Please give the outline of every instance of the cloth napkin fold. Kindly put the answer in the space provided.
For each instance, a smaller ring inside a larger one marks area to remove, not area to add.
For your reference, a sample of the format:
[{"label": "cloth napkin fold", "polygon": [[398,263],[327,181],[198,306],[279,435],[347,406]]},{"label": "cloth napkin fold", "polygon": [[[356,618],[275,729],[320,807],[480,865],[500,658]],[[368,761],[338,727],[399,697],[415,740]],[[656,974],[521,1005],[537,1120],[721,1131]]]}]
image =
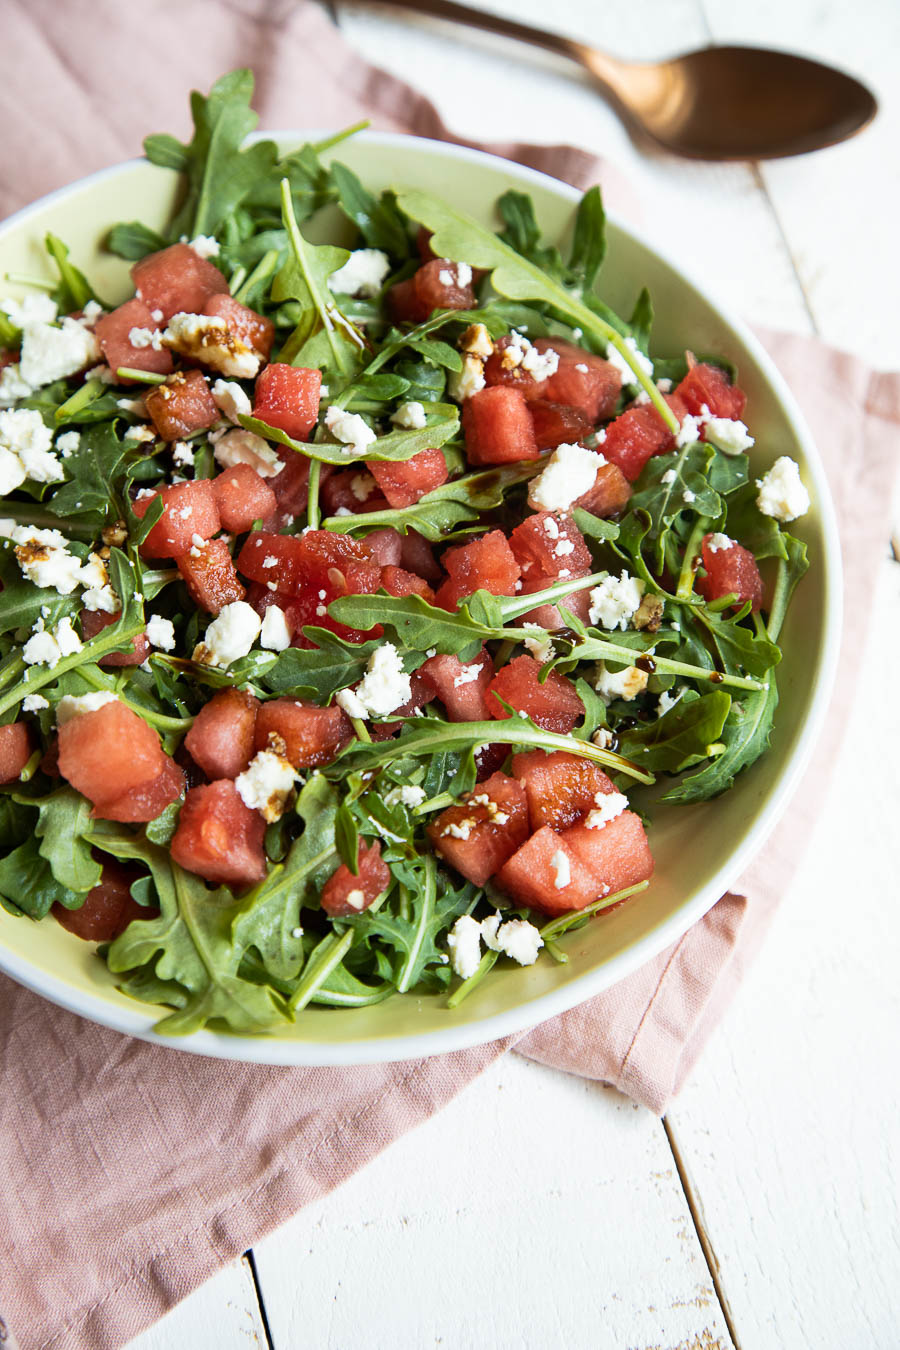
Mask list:
[{"label": "cloth napkin fold", "polygon": [[[658,1112],[681,1085],[761,939],[824,798],[844,719],[833,716],[801,789],[760,857],[710,913],[674,945],[612,990],[522,1036],[429,1060],[351,1069],[279,1069],[206,1060],[139,1042],[76,1018],[0,976],[0,1346],[22,1350],[115,1350],[304,1204],[332,1189],[399,1135],[431,1115],[508,1049],[615,1086]],[[152,0],[138,8],[107,0],[6,0],[3,25],[7,60],[0,88],[0,216],[80,175],[139,152],[142,135],[159,127],[186,133],[186,94],[239,64],[254,66],[263,127],[336,126],[368,115],[378,127],[454,140],[428,100],[351,53],[320,8],[306,0]],[[861,652],[870,611],[869,578],[885,546],[900,421],[900,376],[875,374],[862,363],[809,339],[762,335],[812,423],[840,509],[846,592],[845,652]],[[600,179],[609,203],[627,215],[635,201],[627,180],[584,152],[565,146],[502,145],[490,149],[581,186]],[[842,661],[834,708],[851,697],[854,660]]]}]

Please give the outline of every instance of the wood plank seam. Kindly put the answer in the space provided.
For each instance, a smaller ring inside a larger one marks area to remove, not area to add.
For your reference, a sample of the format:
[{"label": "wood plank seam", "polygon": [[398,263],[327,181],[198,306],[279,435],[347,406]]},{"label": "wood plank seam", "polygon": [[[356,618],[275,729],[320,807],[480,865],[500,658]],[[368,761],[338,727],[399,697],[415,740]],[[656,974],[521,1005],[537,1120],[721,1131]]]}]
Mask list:
[{"label": "wood plank seam", "polygon": [[241,1260],[249,1276],[255,1295],[259,1314],[259,1318],[265,1337],[268,1350],[276,1350],[270,1327],[253,1251],[251,1249],[244,1253]]}]

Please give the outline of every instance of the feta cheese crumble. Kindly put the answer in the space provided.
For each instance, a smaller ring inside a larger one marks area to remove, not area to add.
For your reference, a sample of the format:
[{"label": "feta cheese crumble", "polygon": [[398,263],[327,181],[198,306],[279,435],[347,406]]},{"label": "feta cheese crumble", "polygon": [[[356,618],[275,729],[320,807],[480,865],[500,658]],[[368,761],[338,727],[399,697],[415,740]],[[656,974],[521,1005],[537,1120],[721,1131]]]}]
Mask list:
[{"label": "feta cheese crumble", "polygon": [[483,667],[480,663],[475,663],[462,666],[458,674],[454,677],[453,684],[455,688],[461,687],[477,680],[482,671]]},{"label": "feta cheese crumble", "polygon": [[675,686],[670,690],[664,690],[659,696],[657,708],[660,718],[679,702],[685,691],[685,686],[679,687]]},{"label": "feta cheese crumble", "polygon": [[223,375],[238,378],[255,378],[261,363],[261,357],[234,333],[221,316],[205,315],[181,312],[173,315],[161,339],[164,346],[217,371]]},{"label": "feta cheese crumble", "polygon": [[214,458],[222,468],[232,468],[239,464],[247,464],[263,478],[275,477],[284,467],[276,452],[264,439],[253,433],[241,428],[228,431],[214,442]]},{"label": "feta cheese crumble", "polygon": [[562,849],[558,849],[551,857],[550,864],[555,874],[554,885],[555,889],[563,889],[571,883],[571,870],[569,858]]},{"label": "feta cheese crumble", "polygon": [[26,578],[38,587],[51,588],[63,595],[73,593],[82,578],[82,561],[68,551],[69,541],[57,530],[15,525],[12,521],[2,521],[0,525],[0,534],[13,540],[15,547],[14,551],[21,570]]},{"label": "feta cheese crumble", "polygon": [[260,646],[265,649],[277,652],[285,650],[290,646],[291,636],[286,620],[284,611],[278,605],[271,605],[266,610],[263,620],[260,635]]},{"label": "feta cheese crumble", "polygon": [[0,411],[0,447],[8,453],[9,459],[5,477],[11,472],[21,475],[13,486],[17,486],[27,477],[33,481],[45,483],[61,481],[64,477],[63,469],[52,451],[52,433],[45,425],[40,413],[35,410],[17,409]]},{"label": "feta cheese crumble", "polygon": [[211,386],[211,393],[214,401],[221,412],[233,423],[238,424],[241,415],[249,416],[252,411],[252,405],[249,397],[240,384],[234,381],[229,381],[219,378]]},{"label": "feta cheese crumble", "polygon": [[544,469],[530,484],[528,496],[529,505],[535,510],[566,511],[593,487],[598,470],[605,461],[598,453],[578,445],[565,443],[558,446],[550,456]]},{"label": "feta cheese crumble", "polygon": [[610,631],[628,628],[629,622],[640,607],[645,589],[645,583],[623,570],[618,578],[608,573],[589,593],[589,618],[592,624],[598,624]]},{"label": "feta cheese crumble", "polygon": [[352,251],[350,256],[342,266],[330,275],[328,284],[332,292],[368,298],[376,296],[381,289],[385,279],[390,270],[390,263],[386,254],[380,250],[369,248]]},{"label": "feta cheese crumble", "polygon": [[523,644],[533,657],[543,665],[552,659],[554,654],[554,647],[550,635],[536,623],[525,621],[521,626],[525,629],[532,630],[540,636],[523,638]]},{"label": "feta cheese crumble", "polygon": [[482,936],[488,948],[506,955],[521,965],[533,965],[537,959],[539,950],[544,944],[537,927],[526,920],[515,919],[501,923],[502,915],[498,912],[482,921],[480,927]]},{"label": "feta cheese crumble", "polygon": [[423,429],[426,425],[426,416],[423,404],[418,401],[410,401],[402,404],[391,417],[391,422],[396,426],[403,429]]},{"label": "feta cheese crumble", "polygon": [[[734,456],[750,448],[755,444],[755,440],[748,432],[746,425],[741,420],[706,416],[703,423],[705,440],[713,444],[726,455]],[[703,411],[708,412],[708,408],[703,404]]]},{"label": "feta cheese crumble", "polygon": [[268,823],[276,822],[283,813],[297,775],[291,763],[278,753],[268,749],[257,752],[248,767],[235,780],[235,787],[245,805],[260,812]]},{"label": "feta cheese crumble", "polygon": [[363,456],[368,448],[378,437],[359,414],[351,414],[335,405],[330,405],[326,412],[324,420],[325,426],[342,446],[342,452],[348,455]]},{"label": "feta cheese crumble", "polygon": [[559,364],[559,354],[551,348],[544,352],[538,351],[527,337],[520,332],[513,330],[509,336],[508,344],[502,352],[501,365],[508,370],[519,369],[526,372],[537,382],[547,380],[557,372]]},{"label": "feta cheese crumble", "polygon": [[682,422],[676,437],[676,447],[681,448],[699,441],[702,423],[701,419],[691,414],[686,414]]},{"label": "feta cheese crumble", "polygon": [[787,456],[781,456],[761,480],[756,480],[756,485],[760,490],[756,500],[756,505],[761,513],[774,518],[783,523],[787,523],[806,513],[811,505],[809,495],[800,478],[799,467],[795,461]]},{"label": "feta cheese crumble", "polygon": [[352,689],[346,689],[337,693],[335,701],[351,719],[364,720],[368,717],[368,710]]},{"label": "feta cheese crumble", "polygon": [[161,616],[151,615],[146,624],[145,632],[147,639],[152,646],[162,651],[172,651],[175,647],[175,635],[172,621]]},{"label": "feta cheese crumble", "polygon": [[414,785],[405,785],[393,788],[384,797],[385,804],[389,806],[402,805],[409,808],[415,808],[425,800],[426,794],[422,787]]},{"label": "feta cheese crumble", "polygon": [[[628,361],[615,345],[611,342],[607,344],[606,359],[621,373],[624,385],[634,385],[638,384],[638,378]],[[633,337],[626,337],[623,341],[638,369],[650,378],[653,374],[653,362],[639,350],[636,341]]]},{"label": "feta cheese crumble", "polygon": [[489,358],[494,350],[494,344],[486,327],[483,323],[477,323],[469,326],[462,335],[458,344],[461,351],[485,360]]},{"label": "feta cheese crumble", "polygon": [[466,351],[462,357],[462,370],[458,372],[450,371],[447,386],[450,398],[457,402],[463,402],[486,387],[483,359]]},{"label": "feta cheese crumble", "polygon": [[725,534],[717,532],[711,535],[707,541],[707,547],[711,553],[715,553],[719,551],[727,551],[734,547],[735,541]]},{"label": "feta cheese crumble", "polygon": [[409,701],[411,697],[410,676],[403,670],[401,658],[395,646],[390,643],[384,643],[373,652],[369,660],[366,673],[356,691],[356,697],[369,714],[386,716]]},{"label": "feta cheese crumble", "polygon": [[447,942],[451,957],[452,970],[462,979],[467,979],[476,973],[481,957],[481,926],[471,915],[463,915],[457,919],[447,938]]},{"label": "feta cheese crumble", "polygon": [[162,331],[158,329],[151,329],[144,327],[134,327],[129,331],[128,340],[131,346],[138,349],[148,348],[158,351],[163,351]]},{"label": "feta cheese crumble", "polygon": [[189,241],[189,246],[200,258],[205,260],[218,257],[220,252],[220,246],[217,240],[212,236],[204,235],[200,235]]},{"label": "feta cheese crumble", "polygon": [[109,703],[118,701],[117,696],[109,691],[99,691],[79,696],[65,695],[60,699],[56,709],[56,723],[59,728],[77,716],[95,711]]},{"label": "feta cheese crumble", "polygon": [[600,661],[596,672],[594,688],[607,703],[619,697],[625,701],[633,701],[647,686],[649,678],[647,673],[634,666],[627,666],[622,671],[610,672],[606,667],[605,662]]},{"label": "feta cheese crumble", "polygon": [[225,606],[207,628],[204,640],[195,647],[192,660],[206,664],[224,668],[248,654],[260,632],[262,621],[254,609],[244,601],[235,601]]},{"label": "feta cheese crumble", "polygon": [[99,361],[102,354],[98,343],[92,332],[75,319],[66,317],[56,326],[47,322],[27,320],[22,325],[22,341],[19,369],[20,378],[34,390],[58,380],[76,374]]},{"label": "feta cheese crumble", "polygon": [[189,443],[182,441],[177,441],[172,444],[172,452],[174,464],[179,467],[193,467],[195,462],[195,455],[193,450]]},{"label": "feta cheese crumble", "polygon": [[584,821],[585,827],[589,829],[598,829],[617,817],[629,808],[628,798],[623,794],[618,792],[607,793],[599,792],[595,796],[595,807],[587,815]]},{"label": "feta cheese crumble", "polygon": [[22,711],[27,713],[39,711],[50,706],[48,700],[39,694],[32,694],[26,696],[22,702]]}]

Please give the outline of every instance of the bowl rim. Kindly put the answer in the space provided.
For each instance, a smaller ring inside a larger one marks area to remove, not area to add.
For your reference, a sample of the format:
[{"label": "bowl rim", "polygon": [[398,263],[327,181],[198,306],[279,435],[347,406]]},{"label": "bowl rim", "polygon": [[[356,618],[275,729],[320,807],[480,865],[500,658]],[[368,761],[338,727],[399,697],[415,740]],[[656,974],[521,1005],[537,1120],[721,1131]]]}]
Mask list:
[{"label": "bowl rim", "polygon": [[[815,745],[833,692],[840,646],[843,604],[841,553],[836,514],[825,472],[810,429],[784,377],[748,325],[653,238],[612,211],[607,218],[610,225],[660,259],[678,279],[698,292],[747,348],[773,392],[804,455],[806,473],[813,480],[823,536],[824,606],[818,678],[807,716],[782,776],[770,793],[757,820],[725,863],[692,897],[626,949],[564,985],[473,1022],[427,1031],[336,1042],[291,1040],[274,1035],[250,1036],[202,1030],[182,1039],[156,1034],[152,1019],[136,1001],[133,1009],[107,1002],[100,993],[84,993],[56,975],[37,971],[30,961],[0,945],[0,972],[64,1009],[103,1026],[171,1050],[234,1061],[276,1066],[341,1067],[425,1057],[466,1049],[526,1031],[606,990],[679,939],[711,909],[766,841],[794,792]],[[582,191],[538,170],[473,147],[401,133],[365,129],[355,136],[386,148],[402,148],[412,143],[449,158],[501,167],[519,182],[538,184],[577,205]],[[0,223],[0,239],[51,204],[148,161],[135,156],[75,180],[22,207]],[[246,139],[306,142],[334,134],[325,129],[291,130],[256,131]]]}]

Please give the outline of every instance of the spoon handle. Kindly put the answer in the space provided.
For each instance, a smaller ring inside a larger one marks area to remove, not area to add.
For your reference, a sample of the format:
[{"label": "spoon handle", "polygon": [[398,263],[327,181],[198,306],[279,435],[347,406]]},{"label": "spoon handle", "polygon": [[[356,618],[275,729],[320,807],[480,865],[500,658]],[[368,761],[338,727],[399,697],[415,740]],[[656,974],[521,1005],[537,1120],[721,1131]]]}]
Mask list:
[{"label": "spoon handle", "polygon": [[393,7],[465,25],[532,44],[583,63],[584,58],[582,44],[558,34],[545,31],[495,14],[470,7],[452,0],[377,0]]}]

